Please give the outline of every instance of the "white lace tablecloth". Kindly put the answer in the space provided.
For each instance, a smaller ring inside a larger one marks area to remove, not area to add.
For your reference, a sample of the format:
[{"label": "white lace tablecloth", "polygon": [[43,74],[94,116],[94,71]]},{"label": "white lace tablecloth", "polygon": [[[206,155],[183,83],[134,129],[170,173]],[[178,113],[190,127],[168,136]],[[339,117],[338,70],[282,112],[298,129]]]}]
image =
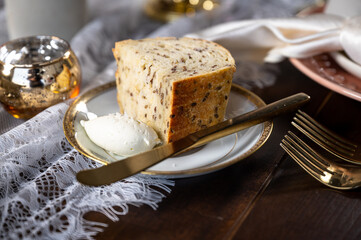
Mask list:
[{"label": "white lace tablecloth", "polygon": [[[164,197],[171,192],[171,187],[176,183],[172,180],[141,175],[133,176],[108,186],[100,187],[89,187],[79,184],[75,178],[75,173],[83,169],[98,167],[100,165],[79,154],[65,139],[62,128],[63,116],[71,101],[67,101],[49,108],[28,121],[12,118],[0,105],[0,239],[90,239],[107,226],[99,222],[91,222],[84,219],[83,215],[89,211],[100,211],[114,221],[123,215],[127,214],[129,205],[139,206],[144,204],[151,207],[155,210]],[[123,39],[162,36],[181,36],[223,22],[240,19],[279,17],[288,17],[315,1],[272,0],[274,1],[222,0],[221,5],[215,12],[199,14],[192,18],[184,18],[168,24],[163,24],[145,17],[141,7],[144,1],[96,0],[89,0],[89,21],[70,42],[81,63],[83,75],[82,92],[101,84],[114,80],[115,66],[111,50],[115,42]],[[238,68],[235,77],[235,81],[248,88],[272,85],[277,71],[277,65],[261,65],[236,59]],[[0,43],[7,41],[6,17],[2,1],[0,1]]]}]

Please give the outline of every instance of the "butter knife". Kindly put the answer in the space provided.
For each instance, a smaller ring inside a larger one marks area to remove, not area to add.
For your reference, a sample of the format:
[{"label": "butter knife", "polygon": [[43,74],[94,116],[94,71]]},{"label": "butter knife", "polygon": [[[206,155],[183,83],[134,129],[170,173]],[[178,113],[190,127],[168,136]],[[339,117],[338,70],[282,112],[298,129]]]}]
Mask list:
[{"label": "butter knife", "polygon": [[166,144],[148,151],[127,158],[98,168],[85,170],[78,172],[76,176],[77,179],[80,183],[91,186],[98,186],[110,184],[140,172],[152,166],[169,157],[181,152],[186,149],[188,150],[192,148],[197,147],[209,142],[242,130],[266,121],[282,114],[290,112],[295,110],[310,100],[310,96],[304,93],[298,93],[249,112],[228,120],[222,122],[218,124],[191,134],[174,142]]}]

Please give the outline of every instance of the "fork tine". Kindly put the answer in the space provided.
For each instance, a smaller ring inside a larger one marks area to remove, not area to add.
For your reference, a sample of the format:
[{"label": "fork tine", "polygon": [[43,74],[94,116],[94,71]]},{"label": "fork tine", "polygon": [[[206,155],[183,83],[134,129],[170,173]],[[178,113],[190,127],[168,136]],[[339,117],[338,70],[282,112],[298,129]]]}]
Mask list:
[{"label": "fork tine", "polygon": [[[282,141],[282,143],[288,147],[288,148],[292,153],[293,158],[302,166],[307,169],[307,171],[313,174],[324,175],[324,170],[328,169],[327,168],[322,162],[321,164],[318,162],[313,160],[309,153],[292,139],[290,136],[286,135]],[[293,133],[289,131],[288,133],[293,137],[295,137]]]},{"label": "fork tine", "polygon": [[306,164],[305,157],[294,148],[289,142],[284,139],[283,139],[280,145],[295,161],[297,163],[307,172],[312,176],[317,179],[319,179],[321,174],[321,176],[325,176],[323,172],[318,169],[316,169],[311,165]]},{"label": "fork tine", "polygon": [[303,118],[307,120],[303,121],[306,122],[317,131],[318,128],[319,130],[319,131],[331,139],[333,139],[335,143],[339,144],[340,146],[344,146],[344,147],[353,151],[357,148],[357,145],[346,139],[338,135],[326,128],[322,125],[320,124],[314,119],[306,113],[300,110],[298,110],[298,113],[300,114],[296,114],[296,116],[298,115],[300,116],[301,114]]},{"label": "fork tine", "polygon": [[299,138],[293,133],[290,131],[288,132],[289,136],[286,135],[285,138],[292,144],[295,149],[299,152],[315,167],[319,169],[324,172],[327,172],[332,174],[332,171],[328,170],[328,168],[330,165],[330,163],[318,154],[310,147]]},{"label": "fork tine", "polygon": [[317,128],[318,127],[307,120],[307,119],[302,116],[298,114],[295,115],[293,125],[297,128],[302,127],[306,130],[316,138],[324,144],[333,148],[335,148],[339,151],[345,153],[349,155],[354,155],[352,154],[356,151],[356,147],[344,144],[336,139],[329,135],[321,129]]},{"label": "fork tine", "polygon": [[338,156],[342,157],[342,153],[350,157],[354,156],[355,149],[345,145],[339,143],[335,140],[326,135],[324,132],[322,132],[309,122],[301,116],[297,114],[296,115],[291,123],[294,126],[300,131],[316,143],[328,151]]}]

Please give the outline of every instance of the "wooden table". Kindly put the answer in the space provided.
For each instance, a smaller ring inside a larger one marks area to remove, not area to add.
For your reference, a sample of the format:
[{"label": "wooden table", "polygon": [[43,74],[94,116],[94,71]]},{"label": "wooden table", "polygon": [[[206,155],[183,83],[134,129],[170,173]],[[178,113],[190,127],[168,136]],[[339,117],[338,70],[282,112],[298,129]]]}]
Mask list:
[{"label": "wooden table", "polygon": [[[197,177],[176,180],[171,192],[160,204],[158,209],[154,210],[147,206],[131,207],[128,214],[120,217],[119,222],[112,222],[99,213],[89,212],[86,218],[101,220],[110,225],[95,237],[98,239],[225,239],[361,239],[361,190],[339,191],[328,188],[311,177],[288,156],[279,145],[281,140],[288,130],[295,130],[290,124],[293,114],[288,114],[274,120],[274,129],[269,139],[256,153],[234,165],[217,172]],[[273,86],[262,89],[253,89],[253,91],[268,103],[289,95],[302,91],[310,95],[313,100],[302,109],[333,130],[355,141],[361,136],[361,103],[330,91],[302,74],[287,60],[279,65],[280,71]]]}]

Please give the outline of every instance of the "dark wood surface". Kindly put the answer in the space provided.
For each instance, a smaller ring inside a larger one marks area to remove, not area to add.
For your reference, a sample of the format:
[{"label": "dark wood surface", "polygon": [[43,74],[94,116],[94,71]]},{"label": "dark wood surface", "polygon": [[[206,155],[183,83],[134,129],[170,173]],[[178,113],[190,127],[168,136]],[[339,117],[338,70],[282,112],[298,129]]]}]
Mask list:
[{"label": "dark wood surface", "polygon": [[[256,153],[234,165],[214,173],[191,178],[177,179],[171,193],[161,202],[158,209],[154,210],[147,206],[137,207],[130,207],[128,215],[120,216],[119,222],[112,222],[99,213],[89,212],[86,217],[103,221],[110,225],[97,235],[95,239],[258,239],[361,239],[361,190],[339,191],[328,188],[314,179],[298,166],[279,146],[281,140],[288,130],[294,130],[290,124],[293,114],[288,114],[274,120],[274,129],[269,139]],[[361,103],[330,91],[302,74],[287,61],[280,64],[276,82],[273,86],[262,89],[251,89],[266,102],[270,102],[301,91],[311,95],[312,101],[302,109],[336,132],[356,141],[361,137]]]}]

